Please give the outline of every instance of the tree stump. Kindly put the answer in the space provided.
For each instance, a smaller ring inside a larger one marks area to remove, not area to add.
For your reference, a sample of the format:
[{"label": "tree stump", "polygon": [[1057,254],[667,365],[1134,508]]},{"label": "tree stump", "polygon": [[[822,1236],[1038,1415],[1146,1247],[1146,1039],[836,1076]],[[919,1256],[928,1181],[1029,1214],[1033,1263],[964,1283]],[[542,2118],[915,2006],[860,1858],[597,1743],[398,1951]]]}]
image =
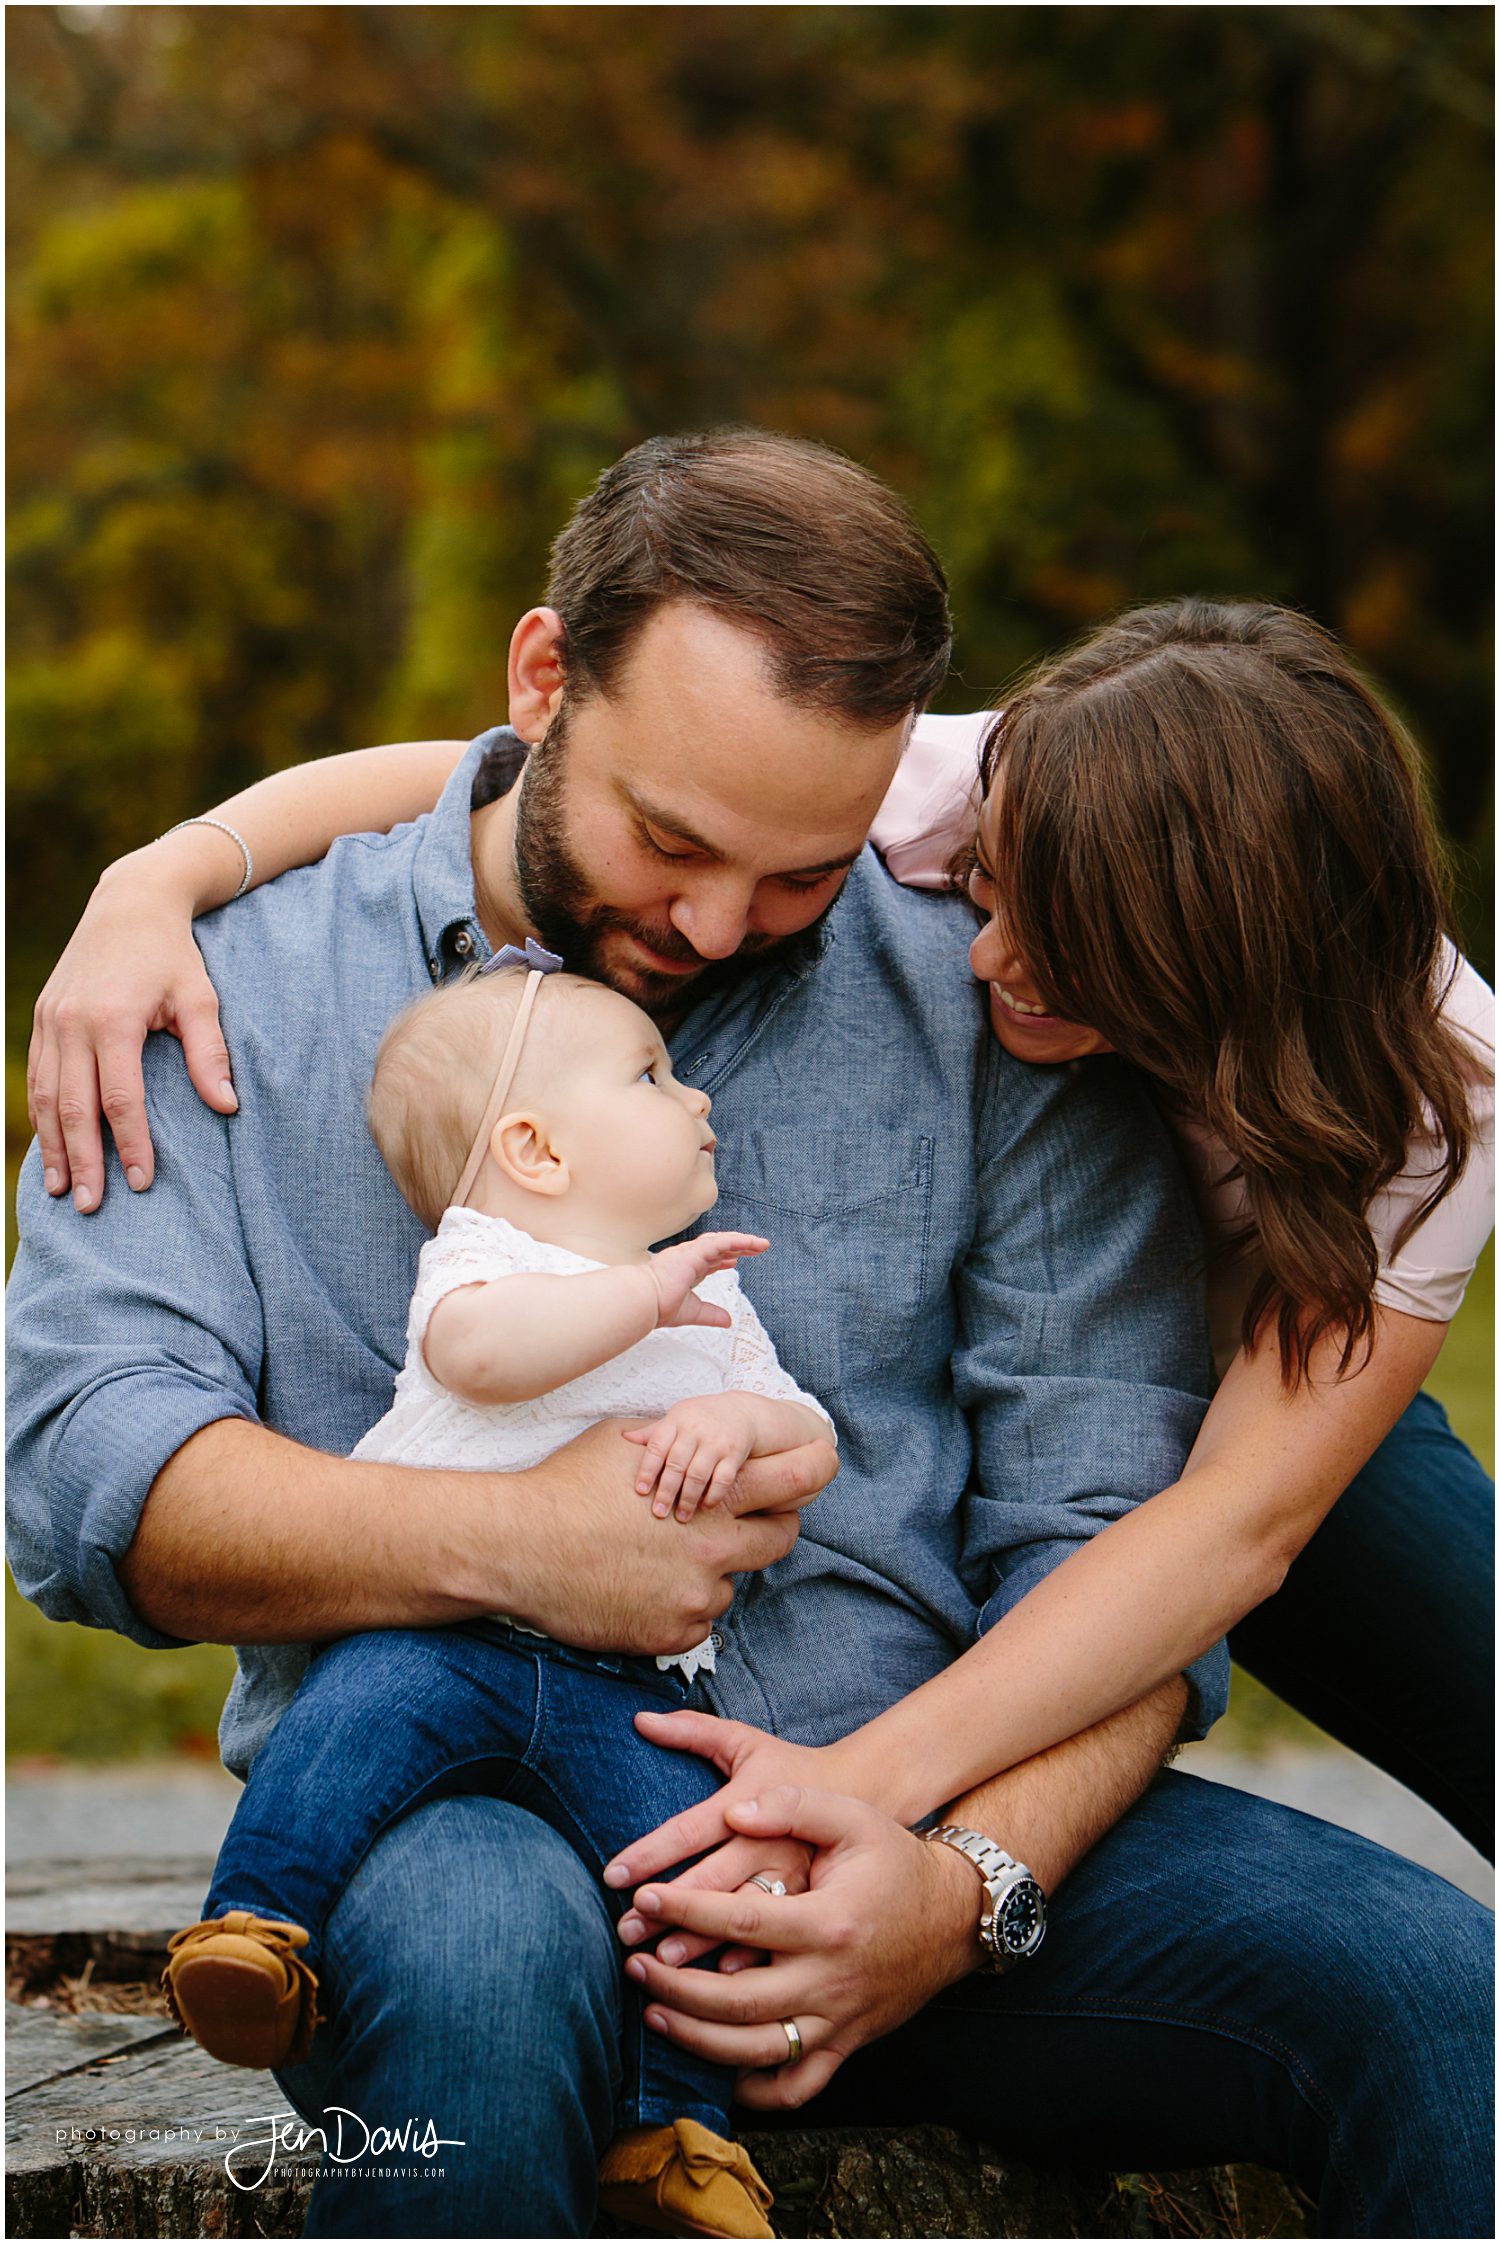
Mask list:
[{"label": "tree stump", "polygon": [[[169,1932],[196,1914],[204,1865],[125,1861],[31,1866],[11,1882],[8,1985],[24,1999],[7,2002],[7,2226],[10,2237],[297,2237],[318,2161],[313,2147],[268,2153],[272,2114],[291,2115],[272,2077],[216,2064],[160,2014],[139,2014],[163,1962]],[[1281,2181],[1254,2168],[1231,2167],[1174,2175],[1111,2175],[1101,2170],[1030,2168],[948,2128],[746,2130],[747,2147],[774,2190],[777,2232],[795,2238],[1299,2237],[1309,2233],[1303,2209]],[[112,1985],[125,2000],[127,1982],[134,2014],[107,2009]],[[624,2234],[601,2222],[598,2235]]]}]

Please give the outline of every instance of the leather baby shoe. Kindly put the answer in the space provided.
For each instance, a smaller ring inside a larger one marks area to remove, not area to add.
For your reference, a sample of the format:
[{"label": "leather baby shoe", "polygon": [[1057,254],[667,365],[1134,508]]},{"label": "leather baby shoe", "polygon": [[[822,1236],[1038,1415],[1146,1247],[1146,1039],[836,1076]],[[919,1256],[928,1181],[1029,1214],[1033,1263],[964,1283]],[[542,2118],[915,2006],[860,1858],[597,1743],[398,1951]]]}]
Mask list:
[{"label": "leather baby shoe", "polygon": [[236,1911],[182,1930],[172,1937],[162,1983],[172,2016],[210,2055],[226,2063],[260,2069],[299,2062],[306,2056],[317,2023],[317,1978],[299,1954],[311,1937],[302,1927]]},{"label": "leather baby shoe", "polygon": [[766,2220],[773,2195],[741,2145],[719,2137],[696,2121],[681,2118],[669,2125],[633,2130],[617,2138],[606,2153],[600,2169],[600,2206],[613,2217],[630,2223],[634,2234],[773,2239],[775,2233]]}]

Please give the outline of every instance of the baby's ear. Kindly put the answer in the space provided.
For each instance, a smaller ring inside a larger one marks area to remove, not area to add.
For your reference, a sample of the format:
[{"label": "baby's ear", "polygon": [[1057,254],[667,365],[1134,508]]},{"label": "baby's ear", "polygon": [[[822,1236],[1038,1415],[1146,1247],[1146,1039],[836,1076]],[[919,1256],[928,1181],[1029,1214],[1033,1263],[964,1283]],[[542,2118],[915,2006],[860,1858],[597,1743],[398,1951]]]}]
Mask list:
[{"label": "baby's ear", "polygon": [[490,1154],[503,1174],[523,1189],[541,1196],[558,1196],[567,1190],[571,1181],[568,1161],[555,1144],[543,1120],[532,1112],[512,1112],[501,1117],[495,1124],[490,1137]]}]

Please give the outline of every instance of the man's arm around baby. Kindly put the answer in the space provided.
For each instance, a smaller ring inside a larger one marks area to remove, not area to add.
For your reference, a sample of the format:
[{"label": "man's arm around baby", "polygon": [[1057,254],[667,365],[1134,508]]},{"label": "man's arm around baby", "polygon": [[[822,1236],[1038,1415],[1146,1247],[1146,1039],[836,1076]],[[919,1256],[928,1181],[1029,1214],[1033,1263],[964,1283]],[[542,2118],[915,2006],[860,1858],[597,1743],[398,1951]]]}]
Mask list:
[{"label": "man's arm around baby", "polygon": [[118,1574],[140,1618],[169,1637],[241,1643],[310,1641],[358,1630],[447,1624],[502,1610],[581,1648],[649,1653],[687,1649],[701,1640],[732,1600],[734,1575],[760,1570],[785,1555],[796,1539],[798,1511],[834,1476],[835,1453],[823,1442],[746,1462],[729,1501],[667,1531],[633,1492],[640,1452],[621,1439],[621,1421],[604,1421],[534,1468],[513,1474],[444,1472],[331,1458],[246,1421],[226,1418],[207,1426],[179,1449],[158,1473]]}]

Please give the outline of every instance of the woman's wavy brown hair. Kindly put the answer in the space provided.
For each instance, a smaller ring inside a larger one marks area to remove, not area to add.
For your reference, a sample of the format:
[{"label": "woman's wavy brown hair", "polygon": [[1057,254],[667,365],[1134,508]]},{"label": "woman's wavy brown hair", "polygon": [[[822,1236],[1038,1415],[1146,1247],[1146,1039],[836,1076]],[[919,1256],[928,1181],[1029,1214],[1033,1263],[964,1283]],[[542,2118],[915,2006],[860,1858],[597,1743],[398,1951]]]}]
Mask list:
[{"label": "woman's wavy brown hair", "polygon": [[1190,599],[1130,612],[1031,674],[1008,700],[984,742],[979,851],[1040,997],[1061,1016],[1090,1026],[1159,1084],[1168,1108],[1201,1117],[1226,1143],[1245,1181],[1250,1220],[1229,1251],[1257,1243],[1265,1258],[1242,1324],[1249,1347],[1273,1310],[1283,1381],[1298,1385],[1321,1338],[1342,1332],[1341,1376],[1371,1344],[1377,1254],[1365,1215],[1374,1196],[1407,1166],[1409,1138],[1437,1124],[1432,1187],[1402,1237],[1459,1181],[1471,1145],[1464,1048],[1441,1017],[1446,892],[1411,739],[1332,637],[1304,616],[1275,606]]}]

